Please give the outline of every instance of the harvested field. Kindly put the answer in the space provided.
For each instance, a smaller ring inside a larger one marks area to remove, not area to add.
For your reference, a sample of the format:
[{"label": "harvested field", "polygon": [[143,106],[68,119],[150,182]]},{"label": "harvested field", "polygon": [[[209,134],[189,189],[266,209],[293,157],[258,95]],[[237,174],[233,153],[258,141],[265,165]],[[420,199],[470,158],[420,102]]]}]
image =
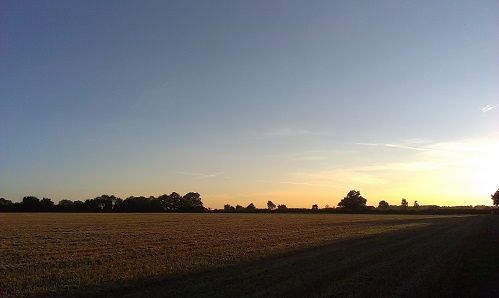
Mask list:
[{"label": "harvested field", "polygon": [[375,215],[289,214],[0,214],[0,277],[0,297],[49,296],[126,296],[131,297],[214,296],[412,296],[497,295],[493,285],[497,281],[499,216],[431,216]]}]

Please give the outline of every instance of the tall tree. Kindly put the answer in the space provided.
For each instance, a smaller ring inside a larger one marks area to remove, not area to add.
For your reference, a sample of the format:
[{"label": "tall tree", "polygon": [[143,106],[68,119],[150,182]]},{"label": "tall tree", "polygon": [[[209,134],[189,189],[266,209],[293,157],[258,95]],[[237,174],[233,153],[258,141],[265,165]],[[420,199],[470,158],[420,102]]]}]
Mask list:
[{"label": "tall tree", "polygon": [[173,191],[170,195],[166,195],[166,194],[163,195],[158,197],[159,200],[164,211],[173,212],[178,211],[182,198],[178,193],[174,192]]},{"label": "tall tree", "polygon": [[8,200],[4,198],[0,198],[0,211],[6,211],[10,209],[13,204],[12,201]]},{"label": "tall tree", "polygon": [[103,211],[107,212],[111,212],[114,208],[117,201],[122,199],[120,199],[113,195],[109,195],[105,194],[98,197],[94,198],[94,200]]},{"label": "tall tree", "polygon": [[267,204],[267,206],[269,210],[273,210],[276,209],[277,206],[271,201],[269,200]]},{"label": "tall tree", "polygon": [[344,208],[344,210],[351,212],[356,212],[361,211],[365,208],[367,201],[368,200],[361,196],[360,192],[355,190],[351,190],[338,204],[338,206]]},{"label": "tall tree", "polygon": [[252,203],[250,203],[246,208],[246,210],[252,211],[256,210],[256,208],[254,204]]},{"label": "tall tree", "polygon": [[493,205],[495,206],[499,206],[499,187],[498,190],[492,195],[491,196],[491,197],[493,201]]},{"label": "tall tree", "polygon": [[384,200],[383,200],[379,202],[378,209],[382,209],[384,210],[388,209],[389,205],[389,203]]},{"label": "tall tree", "polygon": [[10,200],[8,200],[4,198],[0,198],[0,206],[9,206],[13,205],[12,201]]},{"label": "tall tree", "polygon": [[235,207],[234,207],[229,204],[225,204],[224,206],[224,210],[227,211],[234,211],[235,209]]},{"label": "tall tree", "polygon": [[40,207],[41,211],[53,211],[54,202],[49,198],[45,198],[45,196],[40,202]]},{"label": "tall tree", "polygon": [[26,196],[24,197],[23,198],[21,204],[20,204],[23,211],[39,211],[40,207],[40,200],[35,196]]},{"label": "tall tree", "polygon": [[197,211],[203,211],[204,209],[203,204],[201,200],[200,194],[195,192],[190,192],[188,193],[182,197],[181,208],[180,206],[179,211],[190,211],[188,212]]},{"label": "tall tree", "polygon": [[287,210],[288,209],[286,205],[285,204],[281,204],[277,206],[277,209],[280,210]]}]

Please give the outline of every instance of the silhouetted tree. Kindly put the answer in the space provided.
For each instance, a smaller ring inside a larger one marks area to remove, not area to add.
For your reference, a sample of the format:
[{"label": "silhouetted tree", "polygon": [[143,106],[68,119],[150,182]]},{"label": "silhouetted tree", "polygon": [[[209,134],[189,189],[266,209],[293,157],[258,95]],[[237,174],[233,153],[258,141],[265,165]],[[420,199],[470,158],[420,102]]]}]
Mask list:
[{"label": "silhouetted tree", "polygon": [[161,206],[161,210],[164,211],[168,211],[167,209],[168,199],[168,195],[164,194],[159,196],[158,195],[157,199],[159,202]]},{"label": "silhouetted tree", "polygon": [[276,205],[271,201],[269,200],[267,204],[267,206],[269,210],[273,210],[276,209]]},{"label": "silhouetted tree", "polygon": [[257,210],[256,209],[256,208],[254,204],[252,203],[250,203],[246,208],[246,210],[251,211]]},{"label": "silhouetted tree", "polygon": [[240,205],[236,205],[235,210],[237,211],[241,211],[245,209],[244,207]]},{"label": "silhouetted tree", "polygon": [[72,201],[67,199],[62,199],[64,200],[60,200],[58,204],[60,206],[69,206],[73,205],[73,202]]},{"label": "silhouetted tree", "polygon": [[351,190],[338,204],[338,206],[344,208],[344,210],[351,212],[356,212],[361,211],[365,208],[367,201],[364,197],[362,197],[359,191]]},{"label": "silhouetted tree", "polygon": [[0,211],[8,211],[12,208],[13,202],[4,198],[0,198]]},{"label": "silhouetted tree", "polygon": [[402,208],[405,209],[408,207],[408,203],[406,199],[404,198],[402,198],[401,205]]},{"label": "silhouetted tree", "polygon": [[79,200],[75,200],[77,201],[74,201],[72,206],[73,210],[80,212],[84,211],[84,206],[85,208],[84,202]]},{"label": "silhouetted tree", "polygon": [[165,194],[157,198],[161,201],[160,202],[163,210],[169,212],[175,212],[179,210],[182,198],[178,193],[174,192],[173,192],[169,195]]},{"label": "silhouetted tree", "polygon": [[84,204],[84,208],[86,212],[98,212],[102,211],[105,205],[104,203],[99,200],[96,200],[95,198],[93,199],[89,199],[85,200]]},{"label": "silhouetted tree", "polygon": [[93,208],[97,207],[99,209],[105,212],[112,212],[115,208],[115,206],[117,202],[121,202],[122,200],[113,195],[107,195],[105,194],[98,197],[94,198],[90,204]]},{"label": "silhouetted tree", "polygon": [[39,211],[40,207],[40,201],[37,197],[33,196],[25,196],[22,200],[21,205],[20,203],[21,209],[21,211],[27,211],[31,212],[35,211]]},{"label": "silhouetted tree", "polygon": [[288,209],[286,205],[285,204],[281,204],[277,206],[277,209],[280,210],[284,210]]},{"label": "silhouetted tree", "polygon": [[190,192],[188,193],[182,197],[181,205],[178,211],[195,212],[204,211],[204,209],[202,201],[199,193],[194,192]]},{"label": "silhouetted tree", "polygon": [[418,201],[414,201],[414,207],[413,205],[414,209],[419,209],[419,205]]},{"label": "silhouetted tree", "polygon": [[11,200],[8,200],[4,198],[0,198],[0,206],[11,206],[13,204]]},{"label": "silhouetted tree", "polygon": [[499,206],[499,187],[498,190],[492,195],[491,196],[491,197],[493,201],[493,205],[495,206]]},{"label": "silhouetted tree", "polygon": [[56,206],[56,210],[59,211],[65,212],[80,211],[79,209],[78,211],[72,201],[67,199],[62,199],[64,200],[60,200]]},{"label": "silhouetted tree", "polygon": [[160,197],[156,198],[154,196],[150,196],[149,199],[150,200],[149,209],[150,212],[164,212],[164,211],[161,200],[158,198]]},{"label": "silhouetted tree", "polygon": [[236,208],[230,205],[231,204],[228,204],[224,205],[224,210],[230,212],[230,211],[234,211],[235,209]]},{"label": "silhouetted tree", "polygon": [[143,196],[138,197],[130,196],[125,199],[121,205],[121,210],[125,212],[151,212],[150,203],[151,205],[151,199]]},{"label": "silhouetted tree", "polygon": [[[34,196],[27,196],[23,198],[21,202],[13,204],[12,202],[0,197],[0,211],[31,212],[166,212],[199,212],[205,210],[200,195],[194,192],[191,192],[182,197],[178,194],[174,192],[170,195],[163,195],[157,198],[153,196],[147,197],[142,196],[138,197],[131,196],[123,200],[113,195],[103,195],[90,199],[85,200],[85,202],[79,201],[72,202],[71,200],[63,199],[56,206],[50,198],[44,198],[41,200]],[[244,207],[239,207],[244,210]]]},{"label": "silhouetted tree", "polygon": [[389,205],[389,203],[384,200],[383,200],[379,202],[378,208],[384,210],[388,209]]},{"label": "silhouetted tree", "polygon": [[49,211],[53,211],[54,203],[50,198],[46,198],[44,197],[40,202],[40,207],[41,211],[45,211],[45,212]]},{"label": "silhouetted tree", "polygon": [[317,204],[313,204],[312,206],[312,210],[318,210],[319,208]]}]

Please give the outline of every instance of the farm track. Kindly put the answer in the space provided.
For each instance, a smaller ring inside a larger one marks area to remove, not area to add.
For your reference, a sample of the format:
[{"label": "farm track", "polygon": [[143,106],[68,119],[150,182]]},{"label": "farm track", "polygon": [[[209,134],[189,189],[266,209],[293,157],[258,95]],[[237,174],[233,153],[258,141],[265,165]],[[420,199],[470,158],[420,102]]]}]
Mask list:
[{"label": "farm track", "polygon": [[289,252],[268,259],[200,273],[169,278],[143,284],[137,287],[110,290],[99,294],[111,297],[247,297],[413,297],[455,297],[463,294],[458,286],[458,276],[466,249],[471,249],[466,242],[485,224],[483,218],[471,217],[463,217],[443,220],[438,218],[429,225],[413,229],[390,232],[384,234],[340,241],[333,244]]}]

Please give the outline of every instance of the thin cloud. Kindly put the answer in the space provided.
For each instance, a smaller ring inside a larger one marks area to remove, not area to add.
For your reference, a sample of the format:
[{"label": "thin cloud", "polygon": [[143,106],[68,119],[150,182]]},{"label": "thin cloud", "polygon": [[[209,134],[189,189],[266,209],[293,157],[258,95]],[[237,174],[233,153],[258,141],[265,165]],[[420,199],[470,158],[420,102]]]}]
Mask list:
[{"label": "thin cloud", "polygon": [[435,149],[425,147],[421,147],[409,146],[403,145],[391,144],[387,144],[384,146],[388,147],[399,148],[403,149],[407,149],[421,151],[435,151]]},{"label": "thin cloud", "polygon": [[355,143],[355,145],[367,146],[371,146],[375,147],[380,146],[384,146],[384,144],[370,143]]},{"label": "thin cloud", "polygon": [[374,143],[356,143],[354,144],[364,146],[381,147],[385,147],[396,148],[412,150],[421,151],[439,151],[439,150],[428,147],[420,146],[412,146],[400,144],[392,144],[386,143],[388,144]]},{"label": "thin cloud", "polygon": [[[332,168],[315,171],[308,171],[293,173],[288,180],[295,181],[305,181],[312,184],[342,185],[355,187],[393,185],[402,184],[406,181],[426,181],[431,184],[441,179],[445,183],[455,177],[464,177],[477,185],[493,184],[497,179],[497,175],[493,175],[493,167],[499,164],[499,160],[496,153],[499,152],[499,142],[493,135],[486,138],[457,140],[453,142],[432,143],[426,140],[407,142],[403,145],[394,145],[407,150],[402,162],[397,162],[400,156],[394,156],[394,160],[390,162],[381,162],[376,158],[363,162],[363,165],[356,164],[351,166],[347,163],[341,163]],[[359,145],[376,147],[380,149],[391,148],[393,144],[377,143],[359,143]]]},{"label": "thin cloud", "polygon": [[361,172],[365,172],[388,171],[416,171],[437,170],[442,168],[438,163],[432,162],[406,162],[404,163],[389,163],[378,165],[374,165],[358,167],[350,169],[350,171]]},{"label": "thin cloud", "polygon": [[482,112],[482,113],[486,113],[499,106],[499,103],[498,105],[494,105],[494,106],[487,105],[481,108]]}]

